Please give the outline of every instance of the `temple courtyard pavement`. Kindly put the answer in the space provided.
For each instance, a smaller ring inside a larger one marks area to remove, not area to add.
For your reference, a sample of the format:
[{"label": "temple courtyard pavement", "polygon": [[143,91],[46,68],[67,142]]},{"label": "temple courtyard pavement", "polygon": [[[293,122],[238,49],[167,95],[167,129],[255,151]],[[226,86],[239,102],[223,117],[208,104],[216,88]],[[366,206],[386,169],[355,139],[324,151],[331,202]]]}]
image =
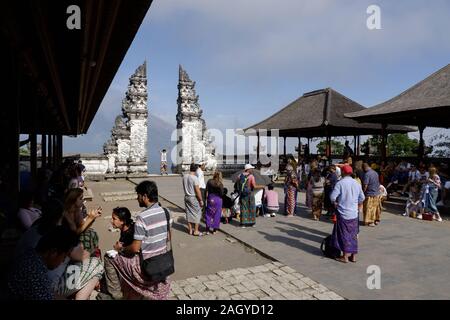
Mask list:
[{"label": "temple courtyard pavement", "polygon": [[[171,276],[172,282],[171,299],[352,299],[450,299],[450,251],[447,246],[450,242],[450,223],[445,216],[442,223],[414,219],[401,216],[393,207],[383,211],[381,224],[376,228],[360,227],[358,262],[344,264],[324,257],[319,248],[324,237],[331,233],[333,225],[325,216],[320,222],[312,220],[310,211],[304,206],[305,194],[299,193],[297,216],[289,218],[282,215],[271,218],[258,217],[256,227],[241,229],[237,221],[221,226],[221,233],[197,238],[186,233],[181,176],[151,176],[159,188],[160,202],[171,210],[173,221],[173,247],[175,259],[175,274]],[[103,217],[95,222],[94,228],[99,232],[101,252],[109,250],[118,238],[118,233],[109,231],[109,221],[112,208],[125,205],[134,213],[141,211],[135,199],[134,186],[144,179],[93,182],[88,182],[94,194],[93,202],[88,202],[88,208],[100,205],[104,208]],[[373,288],[375,274],[373,270],[380,270],[380,289]],[[275,189],[278,193],[281,207],[284,199],[282,186],[280,182]],[[225,180],[225,187],[232,191],[231,180]]]}]

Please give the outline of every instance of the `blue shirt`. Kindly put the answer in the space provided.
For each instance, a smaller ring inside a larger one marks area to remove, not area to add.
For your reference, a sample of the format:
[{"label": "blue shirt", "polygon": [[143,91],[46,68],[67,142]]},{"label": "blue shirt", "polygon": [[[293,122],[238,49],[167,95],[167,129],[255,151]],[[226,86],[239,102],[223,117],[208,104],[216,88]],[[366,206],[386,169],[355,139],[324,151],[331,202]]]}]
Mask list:
[{"label": "blue shirt", "polygon": [[380,194],[379,187],[380,189],[379,177],[377,173],[372,169],[368,169],[370,170],[366,171],[364,176],[363,183],[364,186],[367,185],[366,194],[366,196],[377,196]]},{"label": "blue shirt", "polygon": [[348,220],[354,219],[358,217],[358,204],[363,202],[365,198],[364,194],[362,190],[361,185],[352,178],[348,176],[341,179],[343,180],[338,181],[335,187],[330,196],[330,199],[333,203],[337,201],[338,202],[337,209],[339,213],[343,219]]}]

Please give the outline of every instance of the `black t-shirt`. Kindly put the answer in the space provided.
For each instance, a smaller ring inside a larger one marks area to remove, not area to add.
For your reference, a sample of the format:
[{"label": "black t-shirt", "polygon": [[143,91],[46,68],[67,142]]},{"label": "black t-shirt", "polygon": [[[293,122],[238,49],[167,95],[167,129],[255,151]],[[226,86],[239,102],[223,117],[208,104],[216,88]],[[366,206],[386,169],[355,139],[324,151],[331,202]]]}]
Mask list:
[{"label": "black t-shirt", "polygon": [[121,232],[119,242],[123,243],[123,247],[129,246],[133,241],[134,239],[134,222],[132,222],[128,229],[128,230]]},{"label": "black t-shirt", "polygon": [[211,194],[215,194],[219,196],[220,197],[222,197],[223,193],[223,186],[220,182],[220,184],[218,184],[213,180],[212,179],[208,181],[206,188],[208,193]]}]

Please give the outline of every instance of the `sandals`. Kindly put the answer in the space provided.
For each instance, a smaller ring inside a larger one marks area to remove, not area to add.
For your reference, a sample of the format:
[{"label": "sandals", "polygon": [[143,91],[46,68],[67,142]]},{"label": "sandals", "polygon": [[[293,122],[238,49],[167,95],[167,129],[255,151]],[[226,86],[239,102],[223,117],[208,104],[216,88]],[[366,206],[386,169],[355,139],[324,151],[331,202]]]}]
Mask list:
[{"label": "sandals", "polygon": [[196,235],[196,233],[192,233],[193,236],[200,237],[204,236],[205,234],[201,232],[197,233]]},{"label": "sandals", "polygon": [[335,258],[335,260],[343,263],[348,263],[348,259],[347,261],[344,257],[339,257]]}]

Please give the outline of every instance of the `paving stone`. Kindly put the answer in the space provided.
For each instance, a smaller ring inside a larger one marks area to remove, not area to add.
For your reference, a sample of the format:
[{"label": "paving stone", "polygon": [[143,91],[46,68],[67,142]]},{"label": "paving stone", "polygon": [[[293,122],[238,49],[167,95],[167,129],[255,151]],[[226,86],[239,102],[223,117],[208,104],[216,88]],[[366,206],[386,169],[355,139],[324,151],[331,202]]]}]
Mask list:
[{"label": "paving stone", "polygon": [[220,287],[218,286],[213,282],[205,282],[204,284],[209,290],[213,291],[220,290]]},{"label": "paving stone", "polygon": [[316,290],[320,293],[323,293],[329,291],[328,288],[327,288],[324,286],[320,284],[316,284],[318,285],[313,285],[312,288]]},{"label": "paving stone", "polygon": [[171,290],[168,295],[168,298],[172,298],[176,296],[176,294]]},{"label": "paving stone", "polygon": [[233,238],[227,237],[226,240],[227,241],[233,244],[234,243],[238,243],[236,242],[238,241]]},{"label": "paving stone", "polygon": [[294,294],[290,292],[283,292],[285,293],[281,293],[281,294],[285,299],[290,300],[297,300],[297,296]]},{"label": "paving stone", "polygon": [[256,274],[249,274],[245,276],[248,280],[253,280],[258,279],[256,276]]},{"label": "paving stone", "polygon": [[283,264],[277,261],[275,261],[271,263],[273,264],[273,265],[279,268],[285,266]]},{"label": "paving stone", "polygon": [[317,285],[318,283],[311,279],[307,277],[305,277],[300,280],[302,281],[309,285],[310,286]]},{"label": "paving stone", "polygon": [[230,282],[224,279],[223,279],[216,281],[216,285],[220,287],[222,287],[230,285]]},{"label": "paving stone", "polygon": [[234,286],[239,293],[248,292],[249,290],[247,288],[240,284],[238,284]]},{"label": "paving stone", "polygon": [[258,299],[255,295],[250,292],[244,292],[240,294],[242,295],[241,296],[246,299],[249,300],[256,300]]},{"label": "paving stone", "polygon": [[179,295],[177,296],[178,300],[192,300],[186,295]]},{"label": "paving stone", "polygon": [[296,272],[294,273],[290,274],[298,279],[301,279],[305,277],[303,274]]},{"label": "paving stone", "polygon": [[207,287],[205,285],[201,284],[197,285],[196,284],[194,288],[196,289],[196,291],[200,293],[207,290]]},{"label": "paving stone", "polygon": [[264,265],[260,266],[258,266],[256,267],[259,273],[260,272],[266,272],[271,271]]},{"label": "paving stone", "polygon": [[233,300],[242,300],[243,299],[241,295],[237,294],[236,295],[232,295],[231,298]]},{"label": "paving stone", "polygon": [[208,277],[209,276],[201,275],[203,276],[198,276],[197,279],[202,282],[213,280]]},{"label": "paving stone", "polygon": [[272,300],[285,300],[285,296],[284,298],[281,294],[276,294],[278,295],[271,296]]},{"label": "paving stone", "polygon": [[298,289],[297,287],[291,284],[287,283],[281,283],[280,285],[289,291],[293,291]]},{"label": "paving stone", "polygon": [[294,280],[294,281],[289,282],[298,288],[298,289],[302,290],[310,287],[307,284],[302,281],[298,280]]},{"label": "paving stone", "polygon": [[230,271],[219,271],[221,272],[217,272],[217,275],[223,278],[227,278],[231,276],[232,276]]},{"label": "paving stone", "polygon": [[210,275],[208,276],[209,280],[214,281],[220,280],[220,277],[218,275],[212,274],[214,275]]},{"label": "paving stone", "polygon": [[269,264],[265,264],[264,267],[265,267],[270,271],[274,269],[278,268],[278,266],[276,266],[272,263],[267,263]]},{"label": "paving stone", "polygon": [[260,289],[256,290],[250,292],[254,295],[259,299],[264,298],[262,297],[267,297],[268,295]]},{"label": "paving stone", "polygon": [[209,300],[216,300],[217,297],[216,296],[214,293],[215,292],[209,291],[205,291],[205,292],[201,294],[204,296],[204,299]]},{"label": "paving stone", "polygon": [[227,280],[231,285],[235,285],[240,283],[241,281],[235,277],[233,276],[234,277],[227,278]]},{"label": "paving stone", "polygon": [[293,280],[296,280],[297,278],[291,274],[288,274],[280,276],[284,279],[285,279],[289,282]]},{"label": "paving stone", "polygon": [[193,300],[204,300],[205,298],[202,294],[198,293],[192,293],[194,294],[190,294],[189,297]]},{"label": "paving stone", "polygon": [[188,285],[189,283],[185,280],[180,280],[182,281],[178,281],[178,285],[183,288],[184,287]]},{"label": "paving stone", "polygon": [[283,266],[285,267],[281,267],[280,269],[285,272],[289,274],[291,273],[295,273],[297,271],[288,266]]},{"label": "paving stone", "polygon": [[271,288],[277,292],[280,293],[286,292],[287,290],[287,289],[283,287],[279,284],[271,284]]},{"label": "paving stone", "polygon": [[229,298],[230,296],[230,295],[227,291],[223,290],[217,290],[219,291],[214,291],[213,293],[218,299],[222,299]]},{"label": "paving stone", "polygon": [[256,290],[258,289],[258,286],[254,283],[250,281],[245,281],[241,283],[242,285],[246,287],[249,291]]},{"label": "paving stone", "polygon": [[272,297],[268,296],[260,298],[260,300],[273,300]]},{"label": "paving stone", "polygon": [[345,298],[339,295],[332,291],[328,292],[328,295],[334,300],[345,300]]},{"label": "paving stone", "polygon": [[252,267],[248,269],[251,273],[255,274],[260,272],[257,267]]},{"label": "paving stone", "polygon": [[247,276],[243,275],[239,275],[237,277],[236,275],[236,279],[240,282],[238,283],[241,283],[248,280]]},{"label": "paving stone", "polygon": [[189,278],[185,280],[190,284],[196,284],[200,283],[200,280],[196,278]]},{"label": "paving stone", "polygon": [[267,294],[267,295],[272,297],[273,296],[277,295],[278,293],[271,288],[263,287],[261,287],[260,290]]},{"label": "paving stone", "polygon": [[264,273],[260,273],[255,275],[256,277],[257,278],[265,280],[269,280],[277,276],[274,273],[270,272],[266,272]]},{"label": "paving stone", "polygon": [[236,288],[233,286],[227,286],[223,287],[224,290],[228,292],[228,293],[232,295],[237,293],[238,292]]},{"label": "paving stone", "polygon": [[318,291],[311,288],[306,288],[308,289],[303,290],[303,292],[309,295],[314,296],[315,294],[319,293]]},{"label": "paving stone", "polygon": [[185,293],[185,291],[181,288],[177,287],[179,288],[176,288],[172,287],[171,290],[174,294],[178,296],[180,295],[184,295]]},{"label": "paving stone", "polygon": [[313,296],[319,300],[332,300],[332,299],[328,294],[322,293],[317,293],[313,295]]},{"label": "paving stone", "polygon": [[291,280],[284,278],[285,275],[281,276],[277,276],[272,279],[278,283],[289,283]]},{"label": "paving stone", "polygon": [[316,300],[316,298],[314,298],[314,297],[303,292],[294,292],[294,293],[297,297],[298,300]]},{"label": "paving stone", "polygon": [[198,291],[196,289],[194,286],[187,286],[183,288],[183,289],[185,293],[185,294],[190,295]]},{"label": "paving stone", "polygon": [[270,287],[270,283],[269,283],[266,281],[262,279],[256,279],[255,281],[254,279],[254,284],[261,288],[264,287]]},{"label": "paving stone", "polygon": [[280,269],[275,269],[271,271],[273,272],[273,273],[277,275],[285,275],[286,273]]}]

